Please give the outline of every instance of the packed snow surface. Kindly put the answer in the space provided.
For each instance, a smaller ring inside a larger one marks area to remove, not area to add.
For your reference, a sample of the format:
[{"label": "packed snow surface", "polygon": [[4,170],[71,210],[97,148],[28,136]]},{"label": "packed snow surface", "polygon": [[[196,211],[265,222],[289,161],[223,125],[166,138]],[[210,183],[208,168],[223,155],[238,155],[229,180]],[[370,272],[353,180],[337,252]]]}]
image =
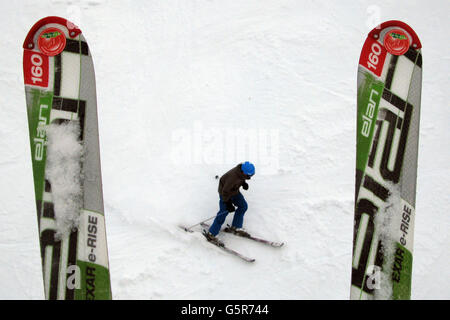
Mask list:
[{"label": "packed snow surface", "polygon": [[[448,40],[450,1],[386,1],[203,0],[193,1],[23,0],[18,2],[2,1],[0,7],[1,42],[2,46],[0,85],[0,151],[0,299],[43,299],[44,295],[22,71],[22,44],[28,31],[37,20],[52,15],[65,17],[80,27],[89,44],[94,61],[96,75],[104,199],[113,299],[348,299],[350,290],[355,170],[356,80],[360,50],[368,32],[380,22],[395,19],[411,24],[423,43],[423,78],[412,283],[412,299],[450,299],[449,237],[450,141],[448,98],[450,49]],[[208,244],[199,232],[189,234],[178,228],[178,224],[193,225],[216,214],[218,208],[217,175],[221,175],[238,163],[248,160],[256,164],[256,173],[243,193],[249,204],[244,226],[255,235],[287,243],[282,248],[276,249],[226,234],[219,235],[231,247],[257,260],[252,264],[241,261]]]}]

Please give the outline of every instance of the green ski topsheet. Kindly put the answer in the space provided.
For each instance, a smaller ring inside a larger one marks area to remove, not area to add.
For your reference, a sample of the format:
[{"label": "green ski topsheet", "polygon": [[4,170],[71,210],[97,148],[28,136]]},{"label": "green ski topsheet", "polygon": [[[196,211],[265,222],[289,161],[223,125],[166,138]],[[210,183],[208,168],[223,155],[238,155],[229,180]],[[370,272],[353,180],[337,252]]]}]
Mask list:
[{"label": "green ski topsheet", "polygon": [[419,129],[422,65],[421,44],[415,32],[405,23],[398,21],[387,21],[370,32],[365,42],[361,53],[358,70],[357,122],[356,182],[351,287],[350,299],[410,299],[413,250],[413,238],[415,207],[417,163]]},{"label": "green ski topsheet", "polygon": [[[91,55],[86,41],[78,28],[67,20],[57,17],[48,17],[38,21],[30,30],[24,44],[23,67],[33,172],[45,294],[46,299],[84,300],[89,299],[111,299],[110,279],[102,191],[94,68]],[[72,136],[68,133],[70,126],[74,127]],[[54,132],[50,142],[50,127]],[[55,151],[49,150],[51,144]],[[70,173],[71,177],[65,177]]]}]

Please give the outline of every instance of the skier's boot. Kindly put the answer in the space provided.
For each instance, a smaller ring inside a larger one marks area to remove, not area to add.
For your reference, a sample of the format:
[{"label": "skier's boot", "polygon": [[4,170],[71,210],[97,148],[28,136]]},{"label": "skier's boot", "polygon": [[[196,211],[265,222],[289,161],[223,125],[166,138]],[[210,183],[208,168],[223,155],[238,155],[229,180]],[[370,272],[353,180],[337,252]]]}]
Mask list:
[{"label": "skier's boot", "polygon": [[224,230],[227,232],[233,233],[239,236],[246,237],[250,237],[250,234],[247,232],[246,232],[244,228],[238,228],[234,226],[229,226]]},{"label": "skier's boot", "polygon": [[207,241],[208,241],[218,246],[223,247],[224,247],[224,243],[218,239],[218,237],[213,235],[213,234],[205,230],[203,230],[203,235],[206,237]]}]

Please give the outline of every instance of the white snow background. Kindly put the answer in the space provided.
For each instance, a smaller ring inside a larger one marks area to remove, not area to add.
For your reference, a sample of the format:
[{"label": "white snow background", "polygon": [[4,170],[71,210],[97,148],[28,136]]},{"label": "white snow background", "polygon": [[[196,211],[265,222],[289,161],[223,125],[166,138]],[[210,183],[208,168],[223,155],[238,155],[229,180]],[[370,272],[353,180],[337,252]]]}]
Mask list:
[{"label": "white snow background", "polygon": [[[356,82],[359,55],[367,33],[380,22],[395,19],[408,23],[418,34],[423,45],[423,77],[417,189],[412,292],[412,299],[450,299],[449,210],[450,112],[448,100],[450,49],[449,1],[285,1],[238,0],[226,1],[110,1],[106,0],[42,1],[0,1],[1,52],[0,71],[0,299],[44,299],[22,69],[22,44],[28,31],[37,20],[50,15],[64,16],[80,27],[88,42],[94,61],[96,75],[103,185],[113,299],[348,299],[350,288],[355,166]],[[243,193],[249,204],[244,226],[254,234],[286,242],[286,247],[275,249],[224,234],[221,238],[230,246],[257,259],[254,264],[245,263],[208,244],[199,233],[189,234],[177,228],[177,224],[191,225],[214,215],[218,209],[217,181],[213,178],[246,159],[255,162],[257,173]]]}]

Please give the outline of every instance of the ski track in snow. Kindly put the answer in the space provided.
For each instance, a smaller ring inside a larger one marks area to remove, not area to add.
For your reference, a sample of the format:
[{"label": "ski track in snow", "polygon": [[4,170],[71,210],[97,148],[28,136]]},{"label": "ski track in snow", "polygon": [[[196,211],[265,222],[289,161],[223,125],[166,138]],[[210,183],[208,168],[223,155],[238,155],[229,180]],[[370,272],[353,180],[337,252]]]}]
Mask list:
[{"label": "ski track in snow", "polygon": [[[350,287],[354,194],[356,83],[358,57],[367,33],[377,22],[393,19],[404,20],[416,30],[423,44],[424,63],[412,291],[413,299],[450,299],[449,240],[449,179],[450,151],[441,144],[450,140],[448,125],[449,114],[446,92],[449,85],[448,42],[436,41],[436,33],[449,36],[449,1],[433,1],[434,5],[419,1],[340,1],[339,5],[325,1],[205,1],[157,2],[135,1],[124,7],[122,1],[23,1],[18,3],[0,2],[0,23],[4,30],[0,82],[1,109],[0,172],[2,177],[0,205],[0,299],[44,299],[22,73],[22,42],[33,23],[44,16],[57,15],[68,18],[83,30],[93,56],[96,75],[103,185],[113,299],[348,299]],[[177,225],[191,225],[215,214],[218,209],[217,182],[214,178],[245,159],[256,163],[257,173],[243,193],[249,204],[244,226],[255,235],[287,243],[279,250],[225,234],[220,235],[230,247],[257,259],[253,264],[243,262],[206,242],[200,233],[186,234]],[[244,139],[275,137],[273,141],[256,149],[267,156],[251,158],[228,141],[239,143],[235,134]],[[370,16],[369,7],[379,13],[379,21]]]}]

